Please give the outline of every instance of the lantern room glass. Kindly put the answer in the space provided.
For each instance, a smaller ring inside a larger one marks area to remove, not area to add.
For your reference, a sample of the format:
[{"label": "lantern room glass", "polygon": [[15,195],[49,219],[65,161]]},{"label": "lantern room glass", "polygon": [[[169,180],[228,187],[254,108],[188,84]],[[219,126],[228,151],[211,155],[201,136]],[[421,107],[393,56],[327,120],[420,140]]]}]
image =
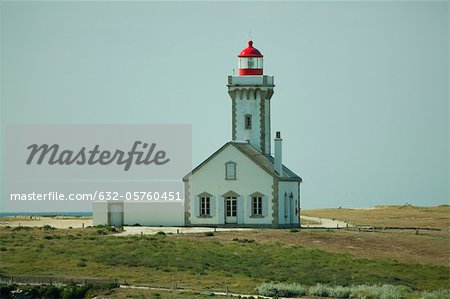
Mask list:
[{"label": "lantern room glass", "polygon": [[238,60],[238,68],[243,69],[263,69],[263,58],[261,57],[239,57]]}]

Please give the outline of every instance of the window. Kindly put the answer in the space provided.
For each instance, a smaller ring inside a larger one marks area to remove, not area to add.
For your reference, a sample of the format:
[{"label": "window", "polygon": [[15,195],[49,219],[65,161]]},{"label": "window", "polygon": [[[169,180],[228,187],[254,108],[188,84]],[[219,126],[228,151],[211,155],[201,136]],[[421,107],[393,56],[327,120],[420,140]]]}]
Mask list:
[{"label": "window", "polygon": [[251,129],[252,127],[252,116],[250,114],[246,114],[245,117],[245,129]]},{"label": "window", "polygon": [[200,199],[200,216],[210,216],[210,197],[208,196],[201,196]]},{"label": "window", "polygon": [[284,218],[287,218],[288,216],[287,212],[288,206],[288,199],[286,191],[284,194]]},{"label": "window", "polygon": [[225,164],[225,170],[226,172],[225,176],[226,180],[235,180],[236,178],[236,164],[237,163],[230,161],[226,163]]},{"label": "window", "polygon": [[255,63],[256,65],[255,60],[257,59],[252,58],[248,58],[248,68],[255,68]]},{"label": "window", "polygon": [[262,69],[263,67],[263,58],[261,57],[239,57],[238,60],[238,68],[243,69]]},{"label": "window", "polygon": [[260,196],[256,196],[252,197],[252,214],[255,215],[261,216],[262,214],[262,197]]}]

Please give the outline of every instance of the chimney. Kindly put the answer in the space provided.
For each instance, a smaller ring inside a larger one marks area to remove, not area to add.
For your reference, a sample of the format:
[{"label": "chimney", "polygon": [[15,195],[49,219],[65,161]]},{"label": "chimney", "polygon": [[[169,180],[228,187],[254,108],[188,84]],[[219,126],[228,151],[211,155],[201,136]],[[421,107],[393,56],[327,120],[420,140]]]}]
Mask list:
[{"label": "chimney", "polygon": [[278,174],[280,177],[282,174],[282,143],[281,134],[278,130],[278,132],[276,132],[276,137],[274,140],[275,153],[274,154],[274,164],[275,170]]}]

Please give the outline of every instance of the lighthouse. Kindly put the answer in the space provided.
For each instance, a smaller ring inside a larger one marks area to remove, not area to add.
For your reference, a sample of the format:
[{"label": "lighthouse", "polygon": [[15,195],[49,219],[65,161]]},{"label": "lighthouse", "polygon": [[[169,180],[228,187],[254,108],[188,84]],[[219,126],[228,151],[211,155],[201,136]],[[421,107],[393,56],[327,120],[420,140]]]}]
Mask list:
[{"label": "lighthouse", "polygon": [[[282,142],[281,133],[277,132],[274,141],[274,156],[271,155],[271,130],[270,109],[274,86],[274,78],[264,74],[263,55],[253,46],[253,42],[249,41],[248,46],[237,54],[238,75],[228,76],[227,86],[232,105],[232,140],[227,142],[182,178],[184,185],[184,194],[183,211],[177,210],[170,206],[171,212],[161,213],[157,207],[147,214],[144,207],[139,206],[139,213],[130,213],[126,201],[120,210],[113,206],[102,202],[94,210],[94,223],[111,225],[111,220],[117,215],[122,215],[123,224],[159,225],[169,225],[167,218],[172,226],[180,226],[179,220],[186,226],[227,227],[237,227],[260,228],[264,227],[277,228],[300,227],[300,191],[301,177],[284,165],[282,159]],[[138,220],[134,215],[141,215]]]},{"label": "lighthouse", "polygon": [[263,56],[260,51],[253,47],[253,42],[249,41],[248,46],[241,51],[238,55],[238,76],[228,76],[228,91],[232,104],[232,141],[246,141],[259,150],[264,154],[270,154],[271,147],[270,124],[270,100],[273,94],[274,84],[274,80],[273,76],[264,75],[263,62]]},{"label": "lighthouse", "polygon": [[269,227],[273,228],[292,227],[300,227],[300,191],[301,177],[284,165],[282,159],[282,142],[281,133],[277,132],[274,141],[274,156],[271,155],[271,100],[274,89],[274,78],[264,73],[263,55],[250,40],[247,46],[237,54],[238,75],[228,76],[227,88],[231,101],[232,139],[213,153],[183,178],[185,189],[185,214],[184,222],[186,226],[246,227]]}]

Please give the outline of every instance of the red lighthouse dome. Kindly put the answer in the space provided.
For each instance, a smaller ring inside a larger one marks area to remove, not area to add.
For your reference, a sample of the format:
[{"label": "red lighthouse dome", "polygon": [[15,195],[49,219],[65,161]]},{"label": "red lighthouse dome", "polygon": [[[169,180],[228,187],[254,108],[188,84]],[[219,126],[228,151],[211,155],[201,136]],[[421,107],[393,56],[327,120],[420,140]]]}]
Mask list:
[{"label": "red lighthouse dome", "polygon": [[245,76],[252,75],[254,76],[263,75],[263,56],[260,51],[253,47],[253,41],[248,41],[248,47],[242,50],[238,56],[238,72],[239,76]]}]

